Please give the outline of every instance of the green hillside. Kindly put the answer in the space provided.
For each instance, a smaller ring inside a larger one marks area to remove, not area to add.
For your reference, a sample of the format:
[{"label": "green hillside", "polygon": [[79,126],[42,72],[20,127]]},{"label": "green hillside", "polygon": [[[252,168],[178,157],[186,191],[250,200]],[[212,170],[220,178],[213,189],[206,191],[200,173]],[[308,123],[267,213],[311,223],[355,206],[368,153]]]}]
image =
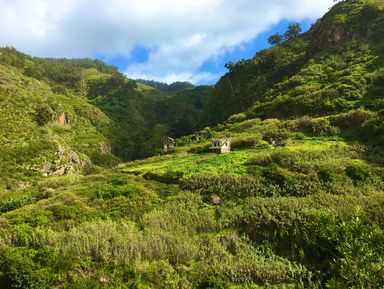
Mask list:
[{"label": "green hillside", "polygon": [[209,86],[198,86],[193,88],[183,90],[162,100],[156,102],[155,115],[157,122],[166,125],[168,128],[168,134],[173,137],[179,137],[190,134],[196,131],[203,129],[207,123],[203,120],[203,115],[209,100],[213,95],[213,87]]},{"label": "green hillside", "polygon": [[[117,157],[121,159],[133,159],[138,157],[141,153],[135,138],[139,138],[150,130],[150,125],[147,119],[143,96],[139,93],[135,82],[126,78],[114,68],[96,60],[84,59],[49,59],[33,58],[10,48],[2,48],[0,52],[0,61],[3,65],[4,74],[13,75],[7,71],[11,70],[26,82],[31,79],[49,92],[39,91],[34,92],[36,98],[40,97],[42,102],[45,102],[46,108],[53,115],[61,113],[66,113],[70,123],[76,126],[78,117],[88,117],[88,125],[92,127],[108,141],[109,150]],[[64,101],[69,107],[76,103],[80,103],[90,108],[90,112],[84,112],[73,107],[71,112],[64,110]],[[13,107],[11,102],[8,110],[11,115],[29,101],[31,105],[35,105],[34,100],[19,99],[20,107]],[[45,121],[39,125],[43,128],[54,120],[51,115],[47,115]],[[18,93],[23,94],[25,90],[31,89],[28,85],[19,85]],[[103,117],[109,119],[109,125],[96,123],[102,121]],[[11,77],[6,84],[20,81]],[[83,129],[79,127],[78,133],[86,133]],[[101,155],[97,158],[105,158],[108,163],[106,156]],[[74,140],[79,144],[84,141]],[[50,96],[42,96],[48,92]],[[4,97],[9,97],[5,91]],[[72,132],[77,129],[67,129]],[[32,135],[36,130],[31,130]],[[52,104],[56,102],[56,107]],[[93,138],[92,133],[89,137]]]},{"label": "green hillside", "polygon": [[13,187],[6,182],[12,183],[12,179],[26,180],[46,174],[52,174],[61,175],[66,173],[81,172],[82,169],[90,168],[92,163],[99,164],[99,159],[103,158],[112,164],[116,160],[110,153],[110,143],[105,136],[111,127],[111,121],[102,111],[91,105],[84,99],[62,94],[55,94],[46,83],[23,75],[16,69],[0,65],[0,86],[1,112],[0,116],[1,144],[1,164],[0,173],[2,185]]},{"label": "green hillside", "polygon": [[[6,132],[5,146],[8,141],[10,157],[3,153],[4,161],[8,158],[9,162],[4,170],[9,172],[9,165],[16,171],[20,168],[30,170],[30,166],[21,164],[25,161],[35,164],[36,172],[43,169],[38,167],[49,163],[48,159],[30,160],[25,154],[39,158],[36,154],[43,154],[40,146],[49,148],[52,162],[59,161],[52,158],[62,146],[76,154],[77,164],[76,169],[81,171],[84,167],[97,166],[110,166],[121,160],[131,160],[155,154],[157,150],[162,144],[162,139],[167,132],[175,131],[187,121],[191,124],[175,135],[187,134],[202,126],[199,121],[206,99],[211,96],[209,88],[198,87],[185,90],[184,84],[175,95],[168,95],[158,90],[126,78],[113,67],[97,60],[85,59],[51,59],[33,58],[19,52],[12,48],[1,48],[0,53],[0,61],[2,77],[2,99],[4,112],[1,132]],[[157,131],[160,124],[165,128],[157,140],[152,137]],[[17,133],[20,125],[28,136]],[[21,157],[15,167],[13,156]],[[65,123],[58,125],[61,114]],[[190,117],[185,120],[187,111],[191,111]],[[21,153],[15,145],[26,152]],[[178,87],[177,83],[170,88]]]},{"label": "green hillside", "polygon": [[230,67],[230,72],[221,79],[215,88],[215,95],[208,105],[206,119],[213,123],[221,122],[233,114],[246,111],[248,116],[266,118],[274,117],[289,118],[305,115],[329,115],[333,113],[347,112],[352,109],[362,107],[380,110],[380,96],[383,92],[382,80],[383,76],[383,46],[382,39],[384,23],[384,18],[382,14],[383,4],[379,1],[348,1],[336,4],[330,12],[312,26],[311,30],[297,38],[258,53],[253,59],[242,61]]},{"label": "green hillside", "polygon": [[[0,252],[0,288],[232,288],[384,288],[384,152],[383,148],[384,122],[384,4],[377,0],[347,0],[338,3],[306,33],[260,52],[252,59],[228,65],[230,71],[213,87],[193,87],[170,93],[150,83],[137,83],[124,77],[113,68],[95,60],[60,60],[31,58],[11,49],[0,50]],[[215,155],[210,149],[211,139],[231,139],[231,153]],[[166,152],[159,149],[165,134],[177,137],[174,150]],[[192,132],[208,125],[206,139],[197,141]]]}]

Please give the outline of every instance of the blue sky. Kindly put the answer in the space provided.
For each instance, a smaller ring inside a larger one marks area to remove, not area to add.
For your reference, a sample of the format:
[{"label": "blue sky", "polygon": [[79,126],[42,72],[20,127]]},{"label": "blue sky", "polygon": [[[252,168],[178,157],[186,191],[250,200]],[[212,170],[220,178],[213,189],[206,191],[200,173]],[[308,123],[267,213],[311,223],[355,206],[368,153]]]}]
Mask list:
[{"label": "blue sky", "polygon": [[[194,84],[205,85],[209,85],[214,84],[218,81],[219,77],[225,74],[228,70],[223,66],[229,61],[236,62],[242,59],[248,59],[253,57],[260,50],[270,47],[270,45],[267,41],[267,37],[275,33],[285,34],[288,26],[293,21],[282,20],[277,24],[272,26],[247,43],[242,44],[229,50],[219,57],[208,59],[199,67],[197,73],[207,72],[217,76],[212,79],[199,81]],[[118,67],[120,71],[125,72],[130,65],[138,62],[141,63],[147,62],[150,51],[144,47],[137,46],[133,50],[129,58],[122,56],[109,57],[101,54],[95,55],[98,58],[106,62],[107,63]],[[301,24],[303,31],[304,32],[309,30],[311,26],[316,20],[314,19],[306,19],[297,22]]]},{"label": "blue sky", "polygon": [[0,46],[12,46],[25,53],[40,57],[59,57],[76,58],[85,57],[98,58],[116,66],[129,77],[151,79],[170,83],[174,81],[188,81],[198,84],[212,84],[226,72],[224,64],[229,61],[235,62],[240,59],[252,57],[259,50],[268,47],[266,38],[276,32],[284,33],[289,23],[300,22],[306,31],[313,22],[324,14],[333,4],[333,0],[235,0],[73,0],[0,0]]}]

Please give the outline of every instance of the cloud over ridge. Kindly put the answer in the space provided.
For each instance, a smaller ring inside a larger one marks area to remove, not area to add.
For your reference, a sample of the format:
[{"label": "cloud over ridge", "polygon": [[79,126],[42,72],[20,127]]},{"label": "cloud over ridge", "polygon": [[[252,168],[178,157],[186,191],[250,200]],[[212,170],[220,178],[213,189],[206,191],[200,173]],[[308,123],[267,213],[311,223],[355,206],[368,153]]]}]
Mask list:
[{"label": "cloud over ridge", "polygon": [[24,52],[37,56],[62,57],[91,57],[98,54],[109,56],[119,55],[129,59],[136,46],[144,47],[149,52],[145,62],[133,62],[126,70],[127,76],[158,79],[169,82],[179,79],[197,82],[217,77],[211,73],[198,70],[205,61],[219,57],[227,51],[251,40],[274,24],[284,19],[295,21],[303,19],[317,19],[333,4],[333,0],[271,0],[267,1],[255,0],[111,0],[64,0],[60,1],[46,0],[0,0],[0,46],[12,46]]}]

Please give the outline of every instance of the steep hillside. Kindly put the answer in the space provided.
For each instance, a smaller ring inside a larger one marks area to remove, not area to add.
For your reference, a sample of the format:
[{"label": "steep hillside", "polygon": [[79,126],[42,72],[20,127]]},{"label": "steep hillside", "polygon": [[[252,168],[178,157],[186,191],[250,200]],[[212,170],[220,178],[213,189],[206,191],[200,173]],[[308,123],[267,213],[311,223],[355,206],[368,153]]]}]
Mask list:
[{"label": "steep hillside", "polygon": [[33,58],[18,52],[14,49],[1,49],[0,62],[7,66],[16,68],[24,75],[46,83],[55,94],[67,95],[75,101],[82,99],[100,110],[111,119],[110,128],[102,132],[108,140],[113,154],[123,160],[133,159],[147,154],[141,150],[141,143],[145,139],[145,135],[150,133],[152,124],[150,120],[153,116],[151,111],[146,110],[146,105],[152,101],[146,99],[139,91],[137,83],[126,78],[113,67],[107,65],[101,61],[88,59],[51,59]]},{"label": "steep hillside", "polygon": [[[70,133],[78,132],[88,139],[84,140],[80,137],[73,137],[71,145],[66,143],[66,138],[57,139],[55,143],[61,147],[70,146],[75,154],[83,154],[84,162],[78,163],[77,170],[81,170],[84,165],[110,166],[119,160],[130,160],[145,157],[155,154],[162,145],[162,139],[166,133],[176,136],[192,133],[196,129],[204,127],[201,121],[201,117],[205,104],[211,93],[211,87],[194,87],[187,83],[176,83],[162,88],[164,92],[126,78],[113,67],[97,60],[85,59],[51,59],[33,58],[10,48],[2,48],[0,52],[0,61],[4,78],[2,83],[6,86],[13,86],[17,84],[18,90],[3,90],[2,96],[3,102],[7,102],[7,110],[12,117],[23,112],[23,107],[32,106],[36,113],[44,114],[44,120],[38,121],[34,120],[29,111],[29,121],[33,124],[23,125],[33,139],[37,131],[29,125],[38,125],[40,129],[45,130],[53,123],[58,122],[61,115],[64,119],[63,129]],[[26,96],[18,100],[17,106],[11,100],[15,94],[25,94],[29,95],[33,94],[35,98]],[[8,120],[5,127],[0,131],[8,132],[10,127],[15,127],[21,124]],[[87,120],[90,131],[79,124],[83,116]],[[14,134],[8,137],[9,141],[19,143],[18,136]],[[88,108],[88,113],[74,106],[79,103]],[[103,139],[103,145],[95,145],[93,139]],[[29,83],[39,83],[41,89],[30,87]],[[31,147],[30,154],[35,154]],[[51,142],[46,140],[47,145]]]},{"label": "steep hillside", "polygon": [[146,100],[146,109],[152,112],[152,123],[159,128],[159,124],[167,134],[172,137],[179,137],[190,134],[201,129],[205,128],[208,124],[204,118],[204,114],[207,104],[212,97],[214,92],[212,86],[194,86],[187,82],[176,82],[170,85],[163,83],[152,81],[138,80],[138,88]]},{"label": "steep hillside", "polygon": [[208,104],[209,108],[205,118],[213,124],[224,120],[233,114],[247,110],[249,116],[267,118],[273,117],[288,118],[304,115],[328,115],[347,111],[354,108],[365,107],[380,109],[380,96],[383,92],[382,80],[383,76],[383,44],[382,39],[384,22],[382,1],[349,1],[336,4],[334,8],[315,24],[310,31],[297,38],[258,53],[253,59],[240,62],[230,67],[230,72],[221,79],[215,88],[215,95]]},{"label": "steep hillside", "polygon": [[166,125],[168,128],[168,134],[173,137],[179,137],[190,134],[203,128],[208,124],[203,121],[203,114],[206,107],[207,103],[213,94],[213,87],[209,86],[197,86],[193,88],[183,90],[161,101],[156,102],[156,106],[155,113],[157,122]]},{"label": "steep hillside", "polygon": [[34,176],[49,175],[61,175],[89,168],[93,165],[115,164],[117,159],[110,154],[110,143],[106,136],[112,125],[111,119],[99,109],[87,103],[85,99],[68,95],[53,93],[50,87],[45,83],[21,74],[17,69],[0,65],[0,97],[1,107],[0,122],[1,140],[0,169],[1,183],[12,189],[12,179],[29,179]]}]

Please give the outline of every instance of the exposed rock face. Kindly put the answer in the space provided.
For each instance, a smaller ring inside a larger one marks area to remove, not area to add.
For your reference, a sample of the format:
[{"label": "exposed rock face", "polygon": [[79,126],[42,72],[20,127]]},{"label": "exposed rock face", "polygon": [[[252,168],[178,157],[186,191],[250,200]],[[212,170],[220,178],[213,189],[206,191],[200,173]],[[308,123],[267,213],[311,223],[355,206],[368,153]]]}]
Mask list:
[{"label": "exposed rock face", "polygon": [[311,44],[307,52],[307,58],[311,58],[323,49],[333,46],[342,44],[351,41],[355,41],[360,39],[365,36],[355,32],[347,31],[344,27],[340,26],[335,27],[330,30],[325,29],[321,24],[318,28],[313,31],[314,36]]},{"label": "exposed rock face", "polygon": [[109,144],[103,143],[101,144],[100,145],[100,149],[103,153],[108,154],[112,153],[111,152],[111,146]]},{"label": "exposed rock face", "polygon": [[346,30],[341,27],[335,27],[329,34],[327,39],[326,44],[331,45],[338,45],[348,41],[352,41],[357,40],[363,37],[363,36],[356,32],[354,33],[349,33],[345,31]]},{"label": "exposed rock face", "polygon": [[310,31],[312,40],[308,50],[307,55],[309,58],[323,50],[335,45],[340,45],[352,41],[358,41],[360,42],[366,40],[370,41],[374,40],[378,41],[382,41],[382,30],[378,27],[383,27],[384,23],[384,17],[381,17],[383,6],[379,7],[378,4],[373,4],[372,1],[362,1],[342,1],[334,6],[332,10],[328,13],[313,26]]},{"label": "exposed rock face", "polygon": [[57,176],[61,176],[65,174],[70,174],[75,173],[81,166],[82,168],[82,163],[80,159],[76,153],[71,150],[66,149],[61,146],[58,146],[57,159],[53,162],[47,162],[43,167],[41,171],[44,176],[51,176],[49,175]]},{"label": "exposed rock face", "polygon": [[59,117],[58,122],[62,125],[64,125],[70,122],[69,121],[67,114],[64,112],[62,112]]},{"label": "exposed rock face", "polygon": [[99,280],[101,284],[105,285],[109,283],[109,280],[105,277],[102,276],[102,278],[101,276]]},{"label": "exposed rock face", "polygon": [[217,205],[221,204],[221,200],[220,196],[219,196],[215,194],[214,193],[211,197],[212,199],[212,203],[216,205]]}]

